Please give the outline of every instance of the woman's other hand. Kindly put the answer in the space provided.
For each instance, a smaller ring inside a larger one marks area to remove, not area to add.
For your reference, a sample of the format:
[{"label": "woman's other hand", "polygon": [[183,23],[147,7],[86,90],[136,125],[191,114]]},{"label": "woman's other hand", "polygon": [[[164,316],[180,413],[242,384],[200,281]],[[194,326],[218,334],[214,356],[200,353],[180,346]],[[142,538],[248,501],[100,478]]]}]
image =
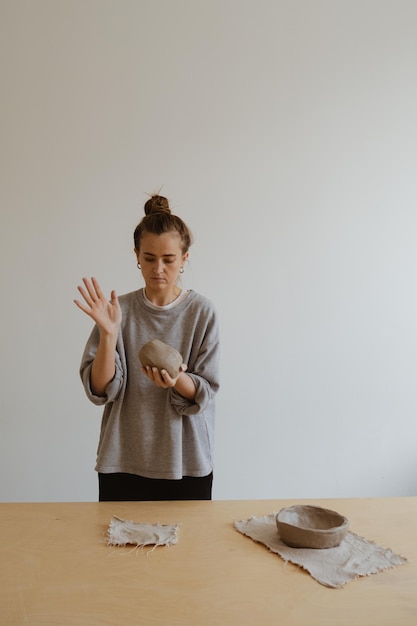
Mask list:
[{"label": "woman's other hand", "polygon": [[164,388],[175,387],[178,380],[182,373],[186,371],[187,367],[186,364],[182,364],[178,376],[173,378],[168,374],[167,370],[163,369],[159,370],[158,368],[149,366],[143,367],[141,369],[144,374],[155,384],[160,387]]},{"label": "woman's other hand", "polygon": [[187,369],[187,364],[182,364],[179,374],[174,378],[171,377],[165,369],[159,370],[155,367],[147,366],[141,368],[143,373],[156,385],[162,388],[174,388],[184,397],[192,401],[195,397],[196,389],[193,379],[185,373]]}]

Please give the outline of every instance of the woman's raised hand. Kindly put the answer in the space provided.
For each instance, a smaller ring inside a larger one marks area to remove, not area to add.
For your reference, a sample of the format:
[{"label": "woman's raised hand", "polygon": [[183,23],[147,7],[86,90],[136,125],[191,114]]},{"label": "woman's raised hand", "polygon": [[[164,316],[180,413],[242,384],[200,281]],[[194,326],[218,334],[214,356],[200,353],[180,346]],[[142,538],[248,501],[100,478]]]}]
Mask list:
[{"label": "woman's raised hand", "polygon": [[85,301],[74,300],[75,304],[84,312],[92,318],[102,332],[113,335],[118,333],[122,319],[122,315],[117,295],[114,290],[111,291],[110,302],[106,299],[97,280],[93,277],[90,282],[87,278],[83,278],[84,287],[80,286],[76,287]]}]

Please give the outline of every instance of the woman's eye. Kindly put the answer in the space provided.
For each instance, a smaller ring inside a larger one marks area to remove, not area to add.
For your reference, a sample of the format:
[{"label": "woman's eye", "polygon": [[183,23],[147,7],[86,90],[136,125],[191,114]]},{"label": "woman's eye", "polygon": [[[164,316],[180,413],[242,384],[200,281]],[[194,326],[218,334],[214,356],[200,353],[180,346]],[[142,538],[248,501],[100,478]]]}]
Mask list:
[{"label": "woman's eye", "polygon": [[[175,262],[175,259],[171,259],[169,258],[167,259],[163,259],[163,263],[166,264],[171,264]],[[152,258],[148,258],[146,257],[145,256],[144,261],[148,263],[152,263],[156,262],[156,259]]]}]

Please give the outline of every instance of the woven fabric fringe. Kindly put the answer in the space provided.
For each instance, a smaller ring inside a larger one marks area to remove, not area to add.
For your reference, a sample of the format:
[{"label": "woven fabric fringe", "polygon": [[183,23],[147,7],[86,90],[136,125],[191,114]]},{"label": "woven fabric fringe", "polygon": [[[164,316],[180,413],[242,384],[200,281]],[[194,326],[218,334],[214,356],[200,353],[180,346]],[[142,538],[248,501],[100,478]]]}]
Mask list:
[{"label": "woven fabric fringe", "polygon": [[320,583],[330,588],[339,588],[348,582],[362,576],[370,575],[407,562],[404,557],[395,554],[389,549],[384,548],[350,531],[338,547],[327,549],[315,549],[291,548],[281,540],[276,524],[276,512],[263,517],[253,517],[239,521],[234,521],[234,526],[237,531],[264,545],[283,559],[299,566],[309,572],[312,577]]},{"label": "woven fabric fringe", "polygon": [[164,545],[168,546],[178,543],[178,525],[168,525],[144,523],[140,523],[126,520],[113,516],[107,532],[107,541],[108,545],[123,546],[130,544],[137,546],[137,547],[150,545],[159,546]]}]

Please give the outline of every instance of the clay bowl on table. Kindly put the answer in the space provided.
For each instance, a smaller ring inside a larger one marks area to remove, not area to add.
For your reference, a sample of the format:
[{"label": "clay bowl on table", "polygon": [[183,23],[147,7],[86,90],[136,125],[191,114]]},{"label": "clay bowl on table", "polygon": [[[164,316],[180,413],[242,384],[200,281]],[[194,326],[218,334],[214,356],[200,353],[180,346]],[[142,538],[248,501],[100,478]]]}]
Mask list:
[{"label": "clay bowl on table", "polygon": [[301,548],[326,549],[338,546],[347,534],[349,526],[348,519],[336,512],[328,509],[307,505],[296,505],[291,507],[281,509],[276,517],[276,523],[281,539],[288,545],[292,547]]}]

